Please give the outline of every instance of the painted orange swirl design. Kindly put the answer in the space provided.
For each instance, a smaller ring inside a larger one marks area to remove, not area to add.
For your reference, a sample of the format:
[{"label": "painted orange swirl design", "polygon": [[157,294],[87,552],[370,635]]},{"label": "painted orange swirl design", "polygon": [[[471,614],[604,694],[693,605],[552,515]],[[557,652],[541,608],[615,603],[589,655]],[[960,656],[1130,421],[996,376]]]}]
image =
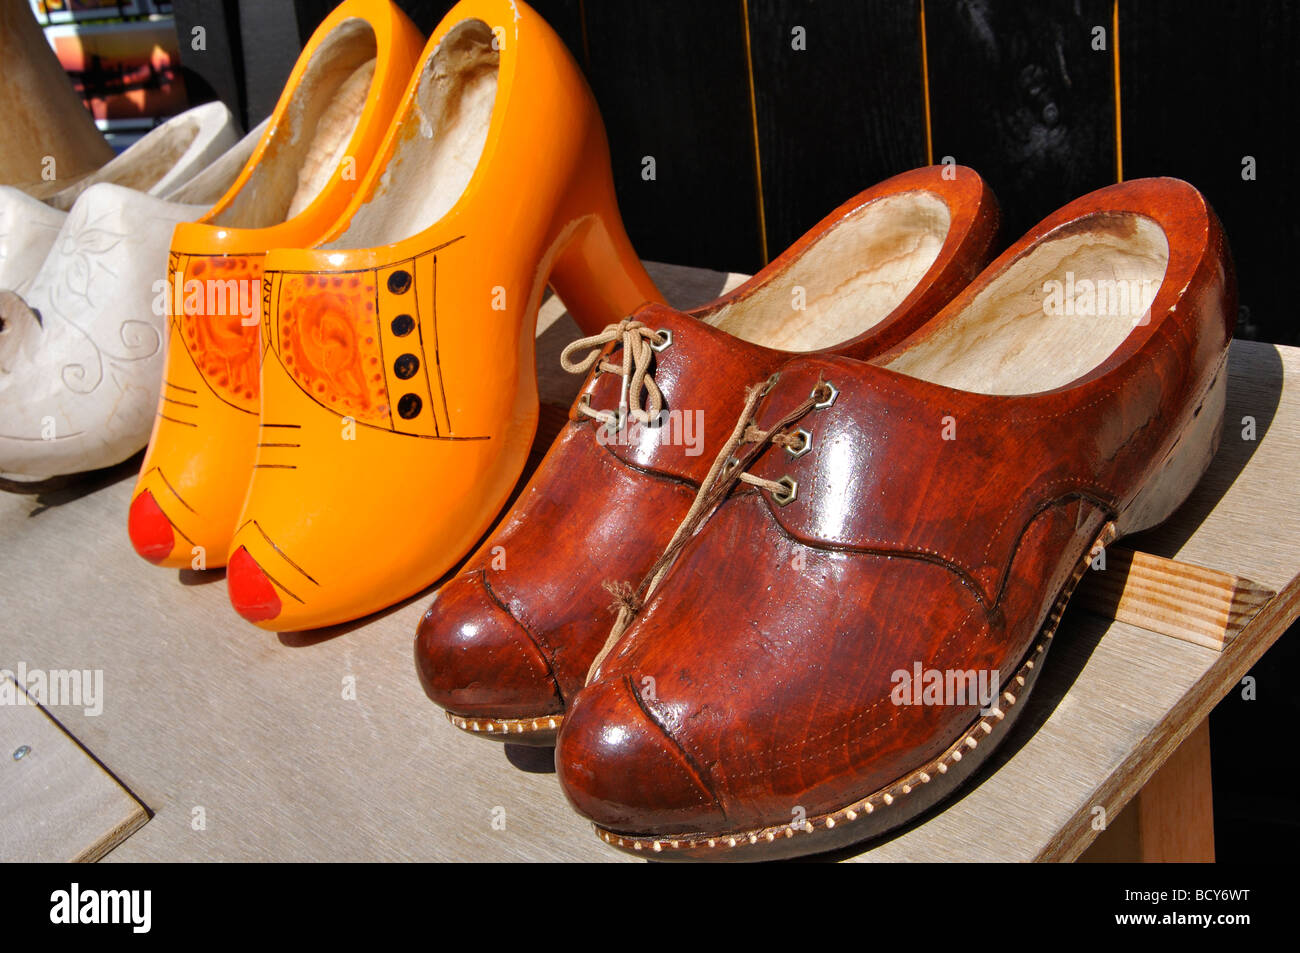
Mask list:
[{"label": "painted orange swirl design", "polygon": [[180,322],[183,340],[201,374],[219,396],[240,409],[253,413],[259,411],[260,333],[260,320],[263,257],[259,255],[242,256],[203,256],[190,259],[184,271],[181,293],[176,299],[182,303]]},{"label": "painted orange swirl design", "polygon": [[389,425],[389,399],[381,361],[373,275],[284,275],[280,288],[279,352],[283,363],[302,389],[319,402],[342,415],[371,424]]}]

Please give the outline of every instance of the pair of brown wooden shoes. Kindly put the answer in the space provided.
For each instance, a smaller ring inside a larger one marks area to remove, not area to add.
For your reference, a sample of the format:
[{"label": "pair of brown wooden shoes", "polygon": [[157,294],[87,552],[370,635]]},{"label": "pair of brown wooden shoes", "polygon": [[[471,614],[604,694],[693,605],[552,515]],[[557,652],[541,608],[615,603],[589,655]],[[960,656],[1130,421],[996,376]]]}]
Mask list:
[{"label": "pair of brown wooden shoes", "polygon": [[611,845],[656,856],[746,860],[818,852],[876,835],[906,822],[950,792],[988,756],[1023,710],[1064,605],[1098,545],[1164,520],[1189,493],[1214,454],[1223,417],[1226,352],[1236,312],[1233,271],[1219,222],[1200,194],[1183,181],[1150,178],[1107,187],[1066,205],[989,264],[998,220],[994,197],[973,170],[952,166],[907,172],[854,198],[741,288],[690,314],[652,305],[565,353],[570,368],[590,372],[566,426],[504,522],[426,612],[415,647],[425,691],[466,731],[520,743],[555,744],[559,776],[569,799]]}]

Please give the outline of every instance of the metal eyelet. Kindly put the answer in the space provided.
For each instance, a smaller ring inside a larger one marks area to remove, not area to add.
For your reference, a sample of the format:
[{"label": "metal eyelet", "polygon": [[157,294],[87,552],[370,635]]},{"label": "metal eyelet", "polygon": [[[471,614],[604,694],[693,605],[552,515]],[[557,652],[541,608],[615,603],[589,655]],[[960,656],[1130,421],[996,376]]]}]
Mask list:
[{"label": "metal eyelet", "polygon": [[772,491],[772,500],[779,505],[784,506],[796,499],[798,485],[796,481],[788,475],[786,475],[776,482],[787,488],[787,492],[783,493]]},{"label": "metal eyelet", "polygon": [[667,329],[659,329],[656,331],[657,339],[654,343],[650,344],[650,348],[654,351],[661,352],[671,346],[673,339],[671,330]]},{"label": "metal eyelet", "polygon": [[[839,393],[838,389],[829,381],[824,382],[830,391],[830,396],[820,402],[815,403],[813,407],[817,409],[826,409],[833,405]],[[815,387],[811,396],[815,396],[817,392]]]},{"label": "metal eyelet", "polygon": [[778,382],[780,377],[780,373],[776,372],[769,377],[764,383],[760,391],[760,396],[766,396]]},{"label": "metal eyelet", "polygon": [[797,459],[808,453],[812,448],[812,435],[806,430],[802,429],[798,429],[791,436],[802,437],[802,442],[796,450],[786,446],[786,451],[792,459]]}]

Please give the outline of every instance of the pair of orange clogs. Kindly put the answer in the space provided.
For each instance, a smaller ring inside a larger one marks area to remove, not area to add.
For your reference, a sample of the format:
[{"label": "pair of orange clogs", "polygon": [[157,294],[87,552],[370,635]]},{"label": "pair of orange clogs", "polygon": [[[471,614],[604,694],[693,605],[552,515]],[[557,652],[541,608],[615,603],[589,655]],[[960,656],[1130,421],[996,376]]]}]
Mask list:
[{"label": "pair of orange clogs", "polygon": [[591,92],[561,41],[532,9],[504,0],[465,0],[450,11],[428,42],[389,0],[346,0],[321,24],[305,47],[256,149],[231,189],[200,221],[176,227],[169,264],[167,360],[158,414],[129,514],[129,532],[137,553],[160,566],[227,568],[230,600],[241,616],[267,629],[295,630],[339,623],[380,609],[430,585],[468,551],[501,509],[522,469],[538,419],[532,324],[548,280],[583,328],[593,332],[659,295],[631,248],[617,213],[604,130]]}]

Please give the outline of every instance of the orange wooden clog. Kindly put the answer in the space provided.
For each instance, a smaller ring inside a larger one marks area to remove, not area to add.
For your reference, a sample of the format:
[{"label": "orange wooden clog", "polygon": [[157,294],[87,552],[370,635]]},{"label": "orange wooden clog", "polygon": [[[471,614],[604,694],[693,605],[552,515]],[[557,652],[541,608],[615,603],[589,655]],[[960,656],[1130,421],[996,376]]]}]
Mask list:
[{"label": "orange wooden clog", "polygon": [[258,442],[260,327],[263,255],[272,247],[310,245],[326,234],[344,213],[383,141],[421,51],[424,37],[390,0],[347,0],[319,25],[300,55],[257,148],[230,189],[198,222],[181,224],[174,232],[169,267],[167,360],[157,418],[130,508],[128,526],[135,550],[146,560],[168,567],[216,568],[224,564]]},{"label": "orange wooden clog", "polygon": [[659,295],[631,248],[617,212],[604,129],[592,94],[559,37],[530,7],[505,0],[464,0],[451,10],[430,41],[379,159],[362,186],[349,224],[316,249],[277,250],[267,256],[261,436],[253,477],[228,560],[230,601],[245,618],[271,630],[294,630],[343,622],[379,610],[430,585],[468,551],[498,513],[522,470],[539,415],[533,351],[536,313],[548,278],[584,330],[593,332]]}]

